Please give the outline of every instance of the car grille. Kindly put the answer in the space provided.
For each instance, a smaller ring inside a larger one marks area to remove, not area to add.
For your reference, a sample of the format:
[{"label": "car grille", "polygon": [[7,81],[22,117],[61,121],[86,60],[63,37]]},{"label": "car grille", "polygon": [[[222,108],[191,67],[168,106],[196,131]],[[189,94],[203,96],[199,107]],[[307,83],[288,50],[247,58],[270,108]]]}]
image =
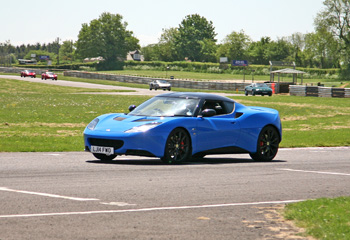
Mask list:
[{"label": "car grille", "polygon": [[113,147],[114,149],[118,149],[122,147],[124,143],[122,140],[118,140],[104,139],[93,138],[89,138],[88,141],[89,141],[91,145],[101,146],[108,147]]}]

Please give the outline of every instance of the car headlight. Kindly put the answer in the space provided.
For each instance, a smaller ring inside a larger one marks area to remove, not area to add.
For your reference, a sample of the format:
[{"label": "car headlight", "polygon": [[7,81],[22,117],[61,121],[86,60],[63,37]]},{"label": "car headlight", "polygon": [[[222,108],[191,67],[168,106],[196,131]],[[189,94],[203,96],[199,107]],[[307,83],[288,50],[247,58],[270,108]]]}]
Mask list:
[{"label": "car headlight", "polygon": [[100,119],[96,118],[88,124],[87,128],[91,130],[94,130],[99,121],[99,120]]},{"label": "car headlight", "polygon": [[143,125],[137,126],[125,131],[125,133],[143,132],[145,132],[163,123],[161,122],[151,122],[153,123],[148,123]]}]

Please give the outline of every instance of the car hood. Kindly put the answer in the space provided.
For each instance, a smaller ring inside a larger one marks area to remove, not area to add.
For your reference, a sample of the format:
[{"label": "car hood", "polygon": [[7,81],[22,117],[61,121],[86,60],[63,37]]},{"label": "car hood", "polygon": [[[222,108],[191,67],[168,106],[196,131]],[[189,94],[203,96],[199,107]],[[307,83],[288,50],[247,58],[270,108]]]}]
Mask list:
[{"label": "car hood", "polygon": [[172,117],[154,117],[138,116],[134,116],[123,114],[108,114],[106,115],[98,116],[99,122],[95,128],[94,131],[99,131],[118,132],[122,131],[123,132],[132,128],[150,123],[159,122],[166,122],[172,119],[170,118]]}]

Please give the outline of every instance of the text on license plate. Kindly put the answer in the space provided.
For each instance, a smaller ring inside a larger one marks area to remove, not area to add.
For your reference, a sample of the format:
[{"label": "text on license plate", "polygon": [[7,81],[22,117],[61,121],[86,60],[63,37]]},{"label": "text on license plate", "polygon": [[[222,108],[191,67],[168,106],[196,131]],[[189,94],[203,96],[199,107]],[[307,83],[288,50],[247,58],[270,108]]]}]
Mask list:
[{"label": "text on license plate", "polygon": [[92,144],[91,148],[91,152],[94,153],[98,153],[103,154],[110,155],[114,154],[114,148],[112,147],[95,146],[94,146]]}]

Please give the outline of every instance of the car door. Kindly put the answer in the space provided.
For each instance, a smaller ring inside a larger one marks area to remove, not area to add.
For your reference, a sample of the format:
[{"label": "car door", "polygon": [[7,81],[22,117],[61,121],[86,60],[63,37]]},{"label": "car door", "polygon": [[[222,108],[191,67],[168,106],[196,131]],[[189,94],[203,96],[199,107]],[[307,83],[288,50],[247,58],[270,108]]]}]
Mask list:
[{"label": "car door", "polygon": [[211,117],[199,117],[197,121],[197,125],[196,148],[198,152],[203,151],[214,149],[230,147],[235,146],[240,136],[240,129],[239,122],[234,118],[233,107],[229,111],[231,112],[227,113],[227,106],[225,110],[225,104],[219,103],[224,109],[219,110],[218,113],[220,115],[215,115]]}]

